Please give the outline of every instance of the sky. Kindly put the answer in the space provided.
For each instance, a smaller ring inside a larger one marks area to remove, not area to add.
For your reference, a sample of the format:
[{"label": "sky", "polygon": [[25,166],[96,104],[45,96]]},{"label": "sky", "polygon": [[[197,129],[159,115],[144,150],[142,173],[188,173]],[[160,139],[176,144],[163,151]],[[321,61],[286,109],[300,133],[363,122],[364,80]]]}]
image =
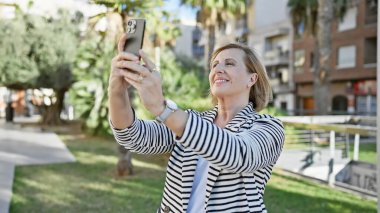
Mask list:
[{"label": "sky", "polygon": [[180,0],[165,0],[165,3],[164,8],[169,11],[174,12],[181,21],[184,24],[191,25],[195,25],[196,11],[196,9],[194,9],[189,6],[181,6],[180,4]]},{"label": "sky", "polygon": [[[34,0],[35,7],[29,12],[31,12],[47,14],[54,13],[52,8],[62,7],[69,8],[87,8],[83,11],[85,16],[90,16],[94,15],[100,11],[107,10],[98,5],[92,5],[90,6],[87,4],[88,0]],[[196,9],[194,9],[189,6],[180,6],[180,0],[164,0],[164,9],[170,11],[180,19],[183,24],[190,25],[195,25]],[[2,2],[7,3],[18,3],[23,10],[27,10],[27,5],[29,0],[2,0]],[[12,10],[8,11],[1,11],[4,13],[14,14]]]}]

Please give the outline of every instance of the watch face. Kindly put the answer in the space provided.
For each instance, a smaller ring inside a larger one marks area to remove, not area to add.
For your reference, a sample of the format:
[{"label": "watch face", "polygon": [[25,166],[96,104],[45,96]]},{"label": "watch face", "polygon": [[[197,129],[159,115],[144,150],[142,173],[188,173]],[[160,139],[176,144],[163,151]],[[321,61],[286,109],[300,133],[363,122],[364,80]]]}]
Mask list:
[{"label": "watch face", "polygon": [[171,100],[167,99],[166,102],[167,107],[171,109],[176,110],[177,108],[177,107],[176,103]]}]

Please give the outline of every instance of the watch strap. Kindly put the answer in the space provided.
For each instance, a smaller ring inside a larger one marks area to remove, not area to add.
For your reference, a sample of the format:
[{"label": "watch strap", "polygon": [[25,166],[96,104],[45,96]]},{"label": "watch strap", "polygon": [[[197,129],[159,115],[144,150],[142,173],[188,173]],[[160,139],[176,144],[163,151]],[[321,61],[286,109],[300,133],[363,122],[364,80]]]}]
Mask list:
[{"label": "watch strap", "polygon": [[161,123],[164,123],[168,117],[169,117],[171,113],[175,112],[177,110],[176,106],[175,108],[170,108],[166,102],[165,100],[164,105],[165,103],[165,108],[163,112],[159,115],[156,118],[157,121]]}]

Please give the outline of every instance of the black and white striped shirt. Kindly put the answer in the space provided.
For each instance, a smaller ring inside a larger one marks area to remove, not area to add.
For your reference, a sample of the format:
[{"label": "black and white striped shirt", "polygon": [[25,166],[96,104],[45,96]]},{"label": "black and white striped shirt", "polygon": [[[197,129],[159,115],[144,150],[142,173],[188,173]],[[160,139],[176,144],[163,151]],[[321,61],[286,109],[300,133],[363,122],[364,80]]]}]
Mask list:
[{"label": "black and white striped shirt", "polygon": [[164,125],[154,121],[146,121],[135,119],[133,123],[129,128],[118,130],[113,128],[114,135],[118,143],[132,151],[144,154],[158,154],[172,152],[168,162],[167,173],[162,201],[158,212],[186,212],[192,188],[198,155],[209,161],[210,165],[207,179],[206,194],[204,198],[205,206],[205,212],[267,212],[263,199],[265,186],[270,177],[273,167],[280,155],[284,141],[284,130],[281,121],[271,116],[258,114],[250,103],[242,110],[222,129],[213,123],[217,113],[217,108],[201,113],[192,110],[188,110],[189,117],[183,134],[181,138],[176,137],[171,130]]}]

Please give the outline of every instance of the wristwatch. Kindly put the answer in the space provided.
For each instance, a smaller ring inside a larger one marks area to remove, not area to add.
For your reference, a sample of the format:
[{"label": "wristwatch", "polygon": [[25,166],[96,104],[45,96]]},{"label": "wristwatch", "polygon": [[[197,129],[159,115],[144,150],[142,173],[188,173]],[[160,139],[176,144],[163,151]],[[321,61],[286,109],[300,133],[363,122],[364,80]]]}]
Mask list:
[{"label": "wristwatch", "polygon": [[158,122],[163,123],[164,123],[169,116],[178,109],[177,104],[171,100],[167,99],[164,101],[165,107],[165,108],[163,112],[155,118]]}]

